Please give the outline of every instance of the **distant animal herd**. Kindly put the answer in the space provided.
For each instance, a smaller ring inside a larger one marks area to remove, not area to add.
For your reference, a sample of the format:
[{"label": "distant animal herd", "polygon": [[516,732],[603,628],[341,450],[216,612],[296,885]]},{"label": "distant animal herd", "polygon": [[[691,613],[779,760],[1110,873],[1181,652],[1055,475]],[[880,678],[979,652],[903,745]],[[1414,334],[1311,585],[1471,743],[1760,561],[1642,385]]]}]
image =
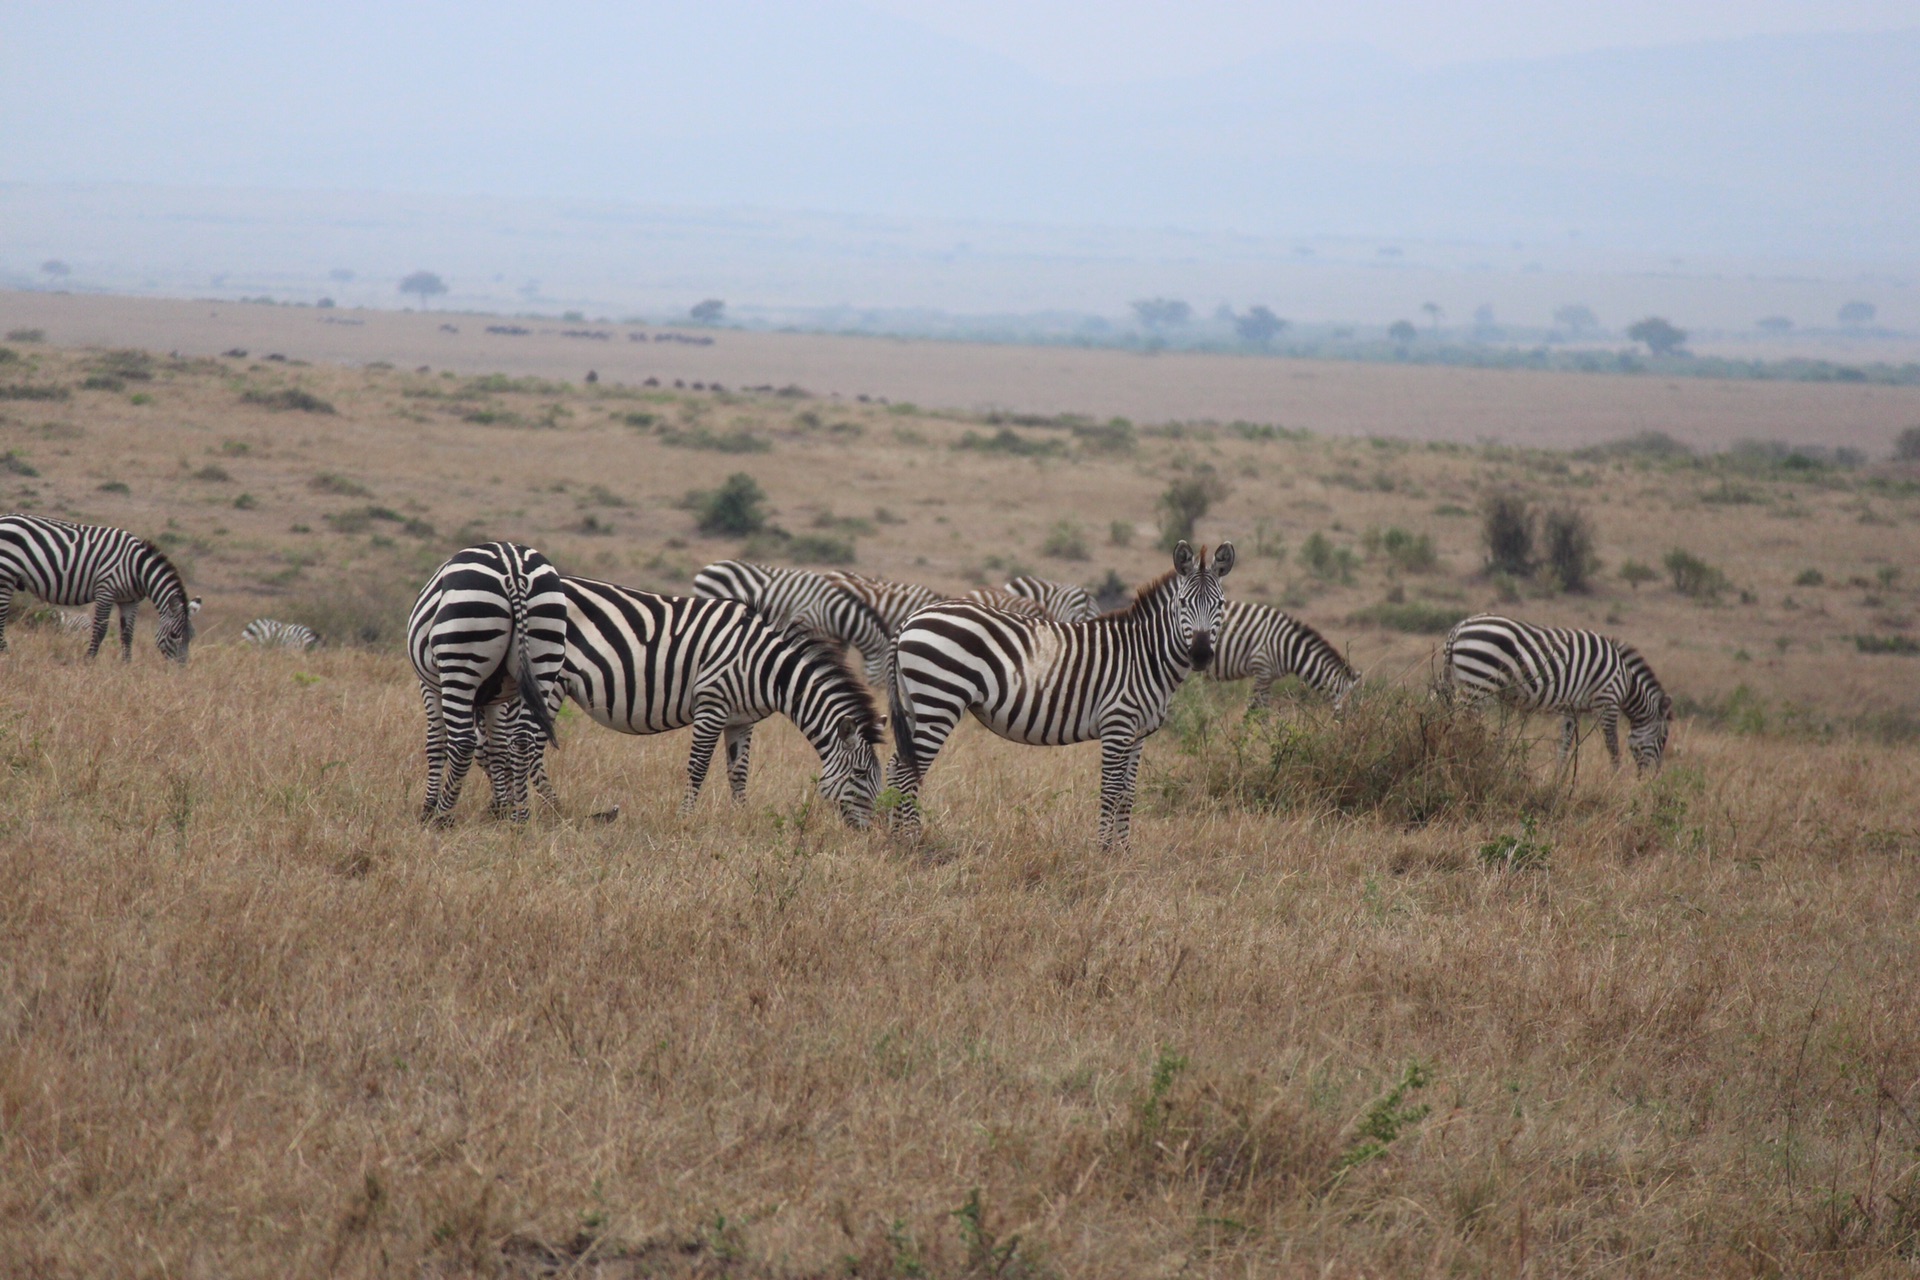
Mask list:
[{"label": "distant animal herd", "polygon": [[[1044,746],[1099,741],[1102,753],[1098,838],[1107,848],[1127,843],[1142,744],[1167,721],[1174,693],[1191,672],[1253,683],[1253,706],[1265,705],[1276,680],[1292,675],[1342,708],[1361,677],[1317,630],[1277,609],[1224,596],[1237,555],[1231,542],[1208,551],[1179,541],[1167,572],[1138,588],[1127,605],[1102,613],[1085,588],[1027,576],[953,597],[920,585],[837,571],[806,571],[722,559],[696,574],[692,596],[669,596],[561,573],[539,550],[508,542],[481,543],[454,554],[429,578],[409,616],[406,641],[426,711],[428,780],[421,821],[449,823],[467,773],[477,761],[489,780],[493,815],[526,820],[532,793],[557,801],[544,761],[562,704],[570,698],[595,723],[630,735],[693,730],[683,807],[693,806],[720,746],[732,795],[745,799],[753,726],[776,712],[789,718],[820,756],[820,793],[851,827],[869,826],[884,793],[889,822],[908,836],[920,830],[920,788],[949,735],[968,714],[1006,740]],[[1442,645],[1441,693],[1563,715],[1562,756],[1575,747],[1579,715],[1595,715],[1616,768],[1621,720],[1638,770],[1658,769],[1668,741],[1674,706],[1643,657],[1629,645],[1591,631],[1541,627],[1492,614],[1457,623]],[[0,653],[15,592],[91,612],[62,614],[60,626],[89,634],[88,659],[97,656],[117,606],[127,662],[140,601],[155,605],[160,654],[185,664],[200,603],[162,550],[122,529],[19,514],[0,517]],[[242,640],[267,648],[312,649],[321,639],[307,626],[257,618],[242,631]],[[879,750],[889,725],[894,749],[883,771]],[[849,649],[862,655],[864,680],[847,661]]]}]

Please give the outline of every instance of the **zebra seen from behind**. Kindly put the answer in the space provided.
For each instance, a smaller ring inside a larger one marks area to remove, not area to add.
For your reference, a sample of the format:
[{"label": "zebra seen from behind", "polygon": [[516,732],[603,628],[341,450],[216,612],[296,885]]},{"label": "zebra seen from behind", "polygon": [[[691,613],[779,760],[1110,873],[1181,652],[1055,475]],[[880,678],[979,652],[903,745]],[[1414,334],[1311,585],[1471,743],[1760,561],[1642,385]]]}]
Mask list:
[{"label": "zebra seen from behind", "polygon": [[567,604],[558,570],[537,550],[504,541],[468,547],[452,556],[428,579],[409,617],[408,644],[427,717],[428,781],[421,822],[446,823],[457,802],[463,780],[477,753],[482,756],[493,788],[491,813],[527,819],[527,790],[538,740],[555,741],[553,713],[558,704],[567,637]]},{"label": "zebra seen from behind", "polygon": [[682,812],[695,806],[717,745],[725,740],[728,781],[735,800],[745,800],[752,726],[776,712],[787,715],[821,757],[820,795],[836,805],[849,827],[868,826],[882,771],[875,750],[883,726],[869,694],[833,643],[800,629],[780,627],[738,600],[663,596],[572,576],[563,580],[568,615],[565,691],[596,723],[628,734],[653,734],[691,727],[693,734]]},{"label": "zebra seen from behind", "polygon": [[317,632],[305,625],[264,618],[258,618],[246,625],[241,634],[242,642],[266,648],[278,648],[309,650],[319,646],[321,638]]},{"label": "zebra seen from behind", "polygon": [[1032,575],[1020,575],[1008,581],[1002,589],[1007,593],[1032,600],[1053,620],[1068,623],[1087,621],[1099,615],[1101,611],[1090,592],[1078,584],[1062,583]]},{"label": "zebra seen from behind", "polygon": [[1592,631],[1537,626],[1497,615],[1483,614],[1463,620],[1448,633],[1443,649],[1442,689],[1450,695],[1462,691],[1472,704],[1492,696],[1524,710],[1556,712],[1565,716],[1559,754],[1564,763],[1576,743],[1579,714],[1596,713],[1615,769],[1620,763],[1617,723],[1623,715],[1629,723],[1628,746],[1639,772],[1661,766],[1673,719],[1673,702],[1638,651],[1622,642]]},{"label": "zebra seen from behind", "polygon": [[1254,680],[1249,712],[1268,706],[1274,681],[1290,675],[1331,698],[1337,712],[1361,679],[1336,648],[1312,627],[1273,607],[1232,599],[1224,605],[1216,654],[1208,676],[1220,681]]},{"label": "zebra seen from behind", "polygon": [[[855,584],[862,583],[877,587],[907,587],[855,575],[783,568],[736,560],[723,560],[707,565],[694,576],[694,594],[699,597],[740,601],[750,606],[775,628],[798,627],[830,641],[857,649],[863,656],[869,681],[878,686],[884,675],[892,635],[897,628]],[[927,603],[940,597],[929,591]],[[891,601],[894,593],[888,592],[883,594]]]},{"label": "zebra seen from behind", "polygon": [[134,627],[141,599],[152,599],[158,615],[157,645],[164,658],[185,664],[193,636],[192,611],[180,573],[155,545],[117,527],[80,524],[48,517],[14,514],[0,517],[0,653],[6,650],[4,629],[15,591],[25,590],[56,606],[93,606],[87,659],[94,658],[104,642],[113,609],[119,607],[123,661],[131,662]]},{"label": "zebra seen from behind", "polygon": [[934,605],[917,613],[897,636],[891,698],[896,751],[887,779],[901,794],[896,820],[909,836],[920,829],[919,790],[934,759],[963,716],[970,713],[1004,739],[1036,745],[1059,745],[1096,740],[1102,743],[1099,837],[1103,848],[1126,844],[1142,744],[1166,720],[1172,695],[1190,671],[1206,668],[1213,659],[1224,599],[1220,581],[1234,566],[1233,544],[1223,543],[1210,558],[1183,541],[1174,548],[1172,571],[1138,590],[1132,605],[1084,622],[1067,625],[964,601]]}]

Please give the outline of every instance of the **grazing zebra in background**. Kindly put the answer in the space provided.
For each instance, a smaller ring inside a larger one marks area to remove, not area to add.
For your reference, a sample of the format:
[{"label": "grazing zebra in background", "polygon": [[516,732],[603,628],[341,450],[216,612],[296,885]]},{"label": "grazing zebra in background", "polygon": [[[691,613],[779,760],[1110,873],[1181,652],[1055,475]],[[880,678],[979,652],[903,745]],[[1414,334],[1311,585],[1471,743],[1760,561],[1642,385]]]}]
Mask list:
[{"label": "grazing zebra in background", "polygon": [[891,702],[896,751],[887,779],[903,795],[896,814],[909,835],[919,829],[918,793],[930,765],[962,717],[969,712],[1002,738],[1035,745],[1061,745],[1098,739],[1103,746],[1099,835],[1104,848],[1126,843],[1142,743],[1165,722],[1173,693],[1191,669],[1204,669],[1212,659],[1224,600],[1220,581],[1235,564],[1233,544],[1222,544],[1209,559],[1182,540],[1173,551],[1173,571],[1139,589],[1132,605],[1078,625],[1033,619],[965,601],[932,606],[913,616],[896,640]]},{"label": "grazing zebra in background", "polygon": [[1616,724],[1623,714],[1629,723],[1629,748],[1639,771],[1661,765],[1673,717],[1672,701],[1640,654],[1631,646],[1592,631],[1536,626],[1497,615],[1483,614],[1461,621],[1448,633],[1443,650],[1442,689],[1449,695],[1462,688],[1472,703],[1491,696],[1527,711],[1561,712],[1565,717],[1560,749],[1563,762],[1575,746],[1579,714],[1596,713],[1615,769],[1621,763]]},{"label": "grazing zebra in background", "polygon": [[745,800],[752,727],[777,711],[791,719],[821,758],[820,794],[837,805],[846,824],[860,829],[870,822],[882,771],[875,749],[883,728],[871,698],[834,643],[804,632],[776,627],[750,607],[736,600],[663,596],[581,578],[563,579],[568,615],[564,690],[596,723],[629,734],[654,734],[692,726],[693,738],[682,811],[693,809],[718,745],[724,738],[730,787],[736,800]]},{"label": "grazing zebra in background", "polygon": [[427,717],[428,784],[421,814],[422,822],[448,822],[474,754],[481,752],[494,790],[491,812],[527,819],[527,784],[533,772],[537,737],[555,741],[553,720],[567,640],[567,604],[559,573],[539,551],[503,541],[465,548],[443,564],[425,585],[409,617],[408,644]]},{"label": "grazing zebra in background", "polygon": [[1251,678],[1254,682],[1249,711],[1267,706],[1274,681],[1291,674],[1312,688],[1331,697],[1337,712],[1361,678],[1334,647],[1316,629],[1272,607],[1234,599],[1224,606],[1216,655],[1208,674],[1219,682]]},{"label": "grazing zebra in background", "polygon": [[1039,601],[1001,589],[988,587],[970,590],[952,599],[986,605],[1029,617],[1047,620],[1062,620],[1053,617]]},{"label": "grazing zebra in background", "polygon": [[313,649],[321,643],[320,634],[305,625],[264,618],[258,618],[248,624],[241,633],[241,640],[264,648]]},{"label": "grazing zebra in background", "polygon": [[0,516],[0,653],[6,650],[4,627],[15,591],[24,589],[55,606],[92,605],[91,637],[86,656],[94,659],[105,639],[113,607],[119,606],[123,661],[131,662],[133,635],[140,599],[152,599],[158,612],[157,644],[164,658],[186,663],[193,634],[190,605],[179,571],[156,546],[121,529],[26,515]]},{"label": "grazing zebra in background", "polygon": [[1032,575],[1020,575],[1007,582],[1002,589],[1007,593],[1033,600],[1055,621],[1071,623],[1086,621],[1098,616],[1101,611],[1089,591],[1080,585],[1057,582]]},{"label": "grazing zebra in background", "polygon": [[725,559],[706,566],[694,576],[694,593],[699,597],[740,601],[750,606],[776,629],[797,625],[822,638],[860,650],[870,681],[877,685],[884,674],[893,628],[862,592],[850,585],[855,580],[880,586],[896,586],[857,576],[782,568]]}]

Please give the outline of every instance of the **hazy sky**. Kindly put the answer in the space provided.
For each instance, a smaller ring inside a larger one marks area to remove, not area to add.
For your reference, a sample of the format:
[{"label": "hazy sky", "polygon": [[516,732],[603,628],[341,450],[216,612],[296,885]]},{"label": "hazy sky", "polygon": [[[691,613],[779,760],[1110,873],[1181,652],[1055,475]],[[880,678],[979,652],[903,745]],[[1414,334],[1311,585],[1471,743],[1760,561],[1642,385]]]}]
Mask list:
[{"label": "hazy sky", "polygon": [[1887,30],[1920,25],[1920,0],[1527,0],[1355,0],[1278,3],[1255,0],[870,0],[876,7],[1019,62],[1035,74],[1066,84],[1113,83],[1221,68],[1263,51],[1331,43],[1359,43],[1421,65],[1774,34]]}]

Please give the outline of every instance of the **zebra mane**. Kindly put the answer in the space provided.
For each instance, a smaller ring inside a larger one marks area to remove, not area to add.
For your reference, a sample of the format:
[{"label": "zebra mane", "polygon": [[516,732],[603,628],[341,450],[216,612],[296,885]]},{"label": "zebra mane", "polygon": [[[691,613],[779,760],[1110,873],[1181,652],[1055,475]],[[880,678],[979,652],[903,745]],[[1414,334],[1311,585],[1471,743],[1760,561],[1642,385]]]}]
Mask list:
[{"label": "zebra mane", "polygon": [[1154,579],[1136,588],[1133,599],[1129,602],[1100,616],[1111,619],[1121,619],[1134,617],[1141,613],[1145,606],[1157,600],[1167,589],[1176,575],[1177,570],[1169,569]]},{"label": "zebra mane", "polygon": [[870,744],[878,744],[882,737],[882,717],[872,692],[860,678],[848,660],[846,646],[804,628],[790,627],[780,632],[803,661],[830,666],[843,680],[848,691],[857,701],[861,736]]},{"label": "zebra mane", "polygon": [[[181,607],[187,608],[187,596],[183,577],[168,556],[154,543],[146,539],[134,538],[136,545],[153,562],[157,563],[161,585],[170,586],[179,593]],[[151,591],[150,595],[156,608],[163,607],[160,591]]]},{"label": "zebra mane", "polygon": [[1631,678],[1646,685],[1659,702],[1663,702],[1671,714],[1671,700],[1651,666],[1635,647],[1615,638],[1613,642],[1618,648],[1623,666]]}]

